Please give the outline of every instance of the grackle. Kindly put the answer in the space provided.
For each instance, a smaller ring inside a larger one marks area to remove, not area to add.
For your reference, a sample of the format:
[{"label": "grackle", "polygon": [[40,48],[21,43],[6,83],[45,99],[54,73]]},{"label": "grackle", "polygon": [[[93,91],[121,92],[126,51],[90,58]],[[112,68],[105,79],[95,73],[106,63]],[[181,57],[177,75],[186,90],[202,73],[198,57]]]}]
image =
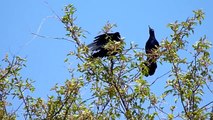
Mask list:
[{"label": "grackle", "polygon": [[149,76],[150,74],[150,76],[154,74],[156,69],[157,69],[157,64],[156,62],[157,58],[156,54],[155,57],[153,54],[155,50],[159,47],[159,44],[155,37],[154,29],[152,29],[149,25],[149,33],[150,35],[148,41],[146,42],[145,49],[147,56],[147,61],[146,59],[145,65],[147,66],[148,70],[148,74],[145,74],[145,76]]},{"label": "grackle", "polygon": [[[108,33],[102,34],[98,36],[96,36],[94,41],[90,44],[88,45],[88,49],[89,47],[91,51],[92,49],[93,54],[92,52],[92,56],[93,58],[102,57],[100,58],[104,57],[109,56],[109,50],[105,48],[105,44],[106,46],[109,41],[113,41],[117,42],[121,41],[120,33],[118,32],[114,32],[116,33]],[[113,55],[117,54],[116,53],[116,52],[112,54]]]}]

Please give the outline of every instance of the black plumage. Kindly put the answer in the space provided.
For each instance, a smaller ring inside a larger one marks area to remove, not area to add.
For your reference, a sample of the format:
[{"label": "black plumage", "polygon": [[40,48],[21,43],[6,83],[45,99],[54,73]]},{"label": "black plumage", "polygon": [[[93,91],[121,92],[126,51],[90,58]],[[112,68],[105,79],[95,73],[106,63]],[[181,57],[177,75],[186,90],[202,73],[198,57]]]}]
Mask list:
[{"label": "black plumage", "polygon": [[[109,56],[109,50],[105,48],[105,46],[109,41],[113,41],[117,42],[121,41],[120,33],[118,32],[114,32],[116,33],[108,33],[102,34],[98,36],[96,36],[94,41],[92,41],[94,42],[88,45],[88,46],[93,53],[92,52],[92,56],[93,58],[100,57],[104,57]],[[113,55],[117,54],[116,53],[116,52],[112,54]]]},{"label": "black plumage", "polygon": [[149,29],[149,33],[150,35],[148,41],[146,42],[145,49],[147,55],[147,59],[145,63],[145,64],[148,68],[148,74],[145,74],[145,76],[151,75],[150,76],[154,74],[156,69],[157,69],[157,62],[156,64],[157,56],[152,54],[154,53],[154,52],[159,46],[159,44],[155,37],[154,28],[153,30],[150,26]]}]

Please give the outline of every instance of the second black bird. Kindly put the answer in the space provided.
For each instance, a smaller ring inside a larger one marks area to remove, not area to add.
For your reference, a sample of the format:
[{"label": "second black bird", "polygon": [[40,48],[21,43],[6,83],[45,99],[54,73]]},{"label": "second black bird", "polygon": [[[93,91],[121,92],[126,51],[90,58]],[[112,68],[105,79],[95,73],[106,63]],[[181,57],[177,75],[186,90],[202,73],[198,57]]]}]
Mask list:
[{"label": "second black bird", "polygon": [[150,26],[149,29],[149,33],[150,35],[148,41],[146,42],[145,49],[147,55],[147,59],[145,63],[146,67],[147,65],[148,70],[148,74],[145,74],[145,76],[151,75],[150,76],[154,74],[156,69],[157,69],[157,65],[156,60],[157,60],[157,56],[154,56],[153,54],[155,50],[159,47],[159,44],[155,37],[154,28],[153,30]]},{"label": "second black bird", "polygon": [[[95,58],[100,57],[104,57],[109,56],[109,50],[105,48],[105,44],[106,46],[109,41],[113,41],[117,42],[121,41],[120,33],[118,32],[114,32],[116,33],[108,33],[102,34],[98,36],[96,36],[94,41],[92,41],[94,42],[88,45],[88,46],[93,53],[92,52],[92,57]],[[113,54],[111,55],[114,55],[116,54],[116,52]]]}]

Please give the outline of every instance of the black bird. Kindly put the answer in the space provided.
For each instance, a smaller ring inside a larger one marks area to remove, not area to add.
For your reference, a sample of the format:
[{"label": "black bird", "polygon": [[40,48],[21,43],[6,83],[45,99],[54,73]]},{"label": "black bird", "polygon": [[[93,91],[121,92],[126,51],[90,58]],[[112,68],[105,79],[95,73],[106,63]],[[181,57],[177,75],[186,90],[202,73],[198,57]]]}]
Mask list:
[{"label": "black bird", "polygon": [[157,56],[154,56],[153,53],[159,46],[159,44],[155,37],[154,29],[152,29],[149,25],[149,33],[150,35],[148,41],[146,42],[145,49],[147,55],[147,59],[145,63],[145,64],[148,68],[148,74],[144,75],[146,76],[150,75],[150,76],[154,74],[156,69],[157,69],[157,65],[156,60],[157,60]]},{"label": "black bird", "polygon": [[[88,46],[93,53],[92,56],[94,58],[100,57],[104,57],[109,56],[108,52],[110,51],[104,47],[109,41],[113,41],[117,42],[121,41],[120,33],[118,32],[114,32],[116,33],[108,33],[102,34],[98,36],[96,36],[94,41],[92,41],[94,42],[88,45]],[[114,53],[111,55],[115,55],[117,53]]]}]

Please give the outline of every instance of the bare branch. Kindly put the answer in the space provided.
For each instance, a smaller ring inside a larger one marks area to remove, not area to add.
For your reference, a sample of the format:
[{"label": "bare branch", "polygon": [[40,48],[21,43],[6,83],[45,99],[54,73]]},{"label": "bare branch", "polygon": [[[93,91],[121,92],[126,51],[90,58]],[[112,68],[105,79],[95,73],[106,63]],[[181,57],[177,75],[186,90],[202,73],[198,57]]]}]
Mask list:
[{"label": "bare branch", "polygon": [[61,37],[63,38],[56,37],[52,37],[48,36],[40,35],[36,33],[30,33],[38,37],[44,38],[47,39],[52,39],[59,40],[63,40],[75,43],[74,41],[67,38]]}]

